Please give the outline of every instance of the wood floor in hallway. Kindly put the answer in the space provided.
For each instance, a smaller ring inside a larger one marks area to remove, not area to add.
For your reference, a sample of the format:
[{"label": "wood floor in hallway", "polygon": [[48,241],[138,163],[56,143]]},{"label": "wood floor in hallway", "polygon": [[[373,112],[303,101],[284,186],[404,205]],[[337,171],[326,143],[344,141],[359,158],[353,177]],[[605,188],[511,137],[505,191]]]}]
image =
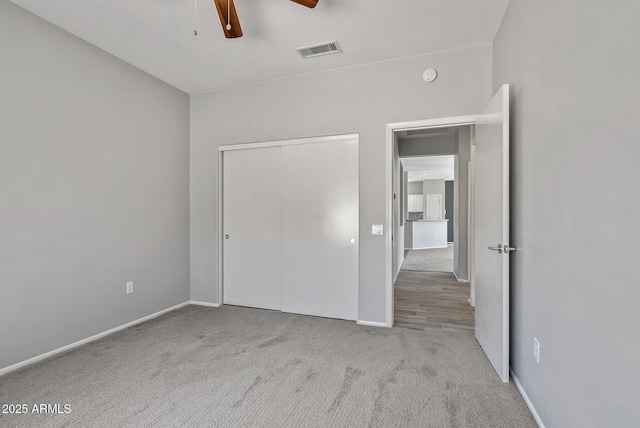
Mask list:
[{"label": "wood floor in hallway", "polygon": [[474,308],[469,305],[469,284],[458,282],[453,274],[449,272],[429,272],[407,271],[401,270],[394,285],[394,326],[421,330],[428,329],[439,329],[449,331],[473,333],[475,316]]}]

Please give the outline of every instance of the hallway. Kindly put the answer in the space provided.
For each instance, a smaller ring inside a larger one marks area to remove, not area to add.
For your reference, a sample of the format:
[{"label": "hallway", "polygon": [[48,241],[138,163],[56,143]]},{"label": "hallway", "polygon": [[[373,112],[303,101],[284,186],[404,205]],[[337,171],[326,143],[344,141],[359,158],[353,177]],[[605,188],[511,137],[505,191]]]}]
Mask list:
[{"label": "hallway", "polygon": [[475,312],[468,302],[469,294],[469,284],[458,282],[451,272],[422,272],[401,270],[394,285],[394,326],[419,330],[432,329],[473,334],[474,330]]},{"label": "hallway", "polygon": [[405,257],[401,269],[407,271],[434,272],[452,272],[454,264],[454,248],[453,243],[449,243],[446,248],[440,248],[413,250],[405,250]]}]

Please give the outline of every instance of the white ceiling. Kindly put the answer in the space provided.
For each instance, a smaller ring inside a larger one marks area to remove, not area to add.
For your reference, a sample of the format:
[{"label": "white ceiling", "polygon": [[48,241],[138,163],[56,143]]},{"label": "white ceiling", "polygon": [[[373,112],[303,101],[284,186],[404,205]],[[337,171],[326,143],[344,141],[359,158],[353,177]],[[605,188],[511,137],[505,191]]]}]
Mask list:
[{"label": "white ceiling", "polygon": [[449,156],[440,156],[418,157],[402,158],[401,161],[405,171],[408,172],[408,179],[410,182],[434,179],[454,180],[454,156]]},{"label": "white ceiling", "polygon": [[[197,0],[197,36],[193,36],[194,24],[194,0],[11,0],[16,4],[114,55],[188,93],[198,93],[301,74],[439,51],[492,43],[509,1],[508,0],[320,0],[315,9],[309,9],[287,0],[234,0],[244,35],[238,39],[225,39],[214,4],[211,0]],[[344,53],[305,60],[301,59],[295,48],[338,39]]]}]

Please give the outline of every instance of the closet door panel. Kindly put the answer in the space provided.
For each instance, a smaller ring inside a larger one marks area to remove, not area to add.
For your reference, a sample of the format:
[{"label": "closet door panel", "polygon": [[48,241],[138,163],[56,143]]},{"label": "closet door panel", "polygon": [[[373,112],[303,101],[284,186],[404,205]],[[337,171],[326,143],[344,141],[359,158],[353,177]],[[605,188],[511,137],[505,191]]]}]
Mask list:
[{"label": "closet door panel", "polygon": [[358,139],[284,146],[282,150],[283,186],[282,199],[283,216],[282,251],[283,271],[282,294],[282,311],[353,320],[357,319],[358,297],[359,215]]},{"label": "closet door panel", "polygon": [[281,310],[282,256],[282,173],[281,168],[282,154],[281,147],[225,151],[223,155],[223,302],[227,304],[269,309]]}]

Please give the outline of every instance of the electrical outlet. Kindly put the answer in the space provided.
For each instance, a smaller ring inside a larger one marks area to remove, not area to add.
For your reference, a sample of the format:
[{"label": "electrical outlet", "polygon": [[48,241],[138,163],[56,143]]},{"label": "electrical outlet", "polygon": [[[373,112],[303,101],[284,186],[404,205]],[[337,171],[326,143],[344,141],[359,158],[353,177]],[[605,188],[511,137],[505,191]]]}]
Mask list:
[{"label": "electrical outlet", "polygon": [[534,358],[538,364],[540,361],[540,345],[539,341],[535,338],[533,340],[533,354]]},{"label": "electrical outlet", "polygon": [[372,224],[372,235],[383,235],[383,229],[384,231],[383,225],[378,225],[374,224],[373,226]]},{"label": "electrical outlet", "polygon": [[132,281],[126,283],[126,293],[129,294],[133,293],[134,291],[134,282]]}]

